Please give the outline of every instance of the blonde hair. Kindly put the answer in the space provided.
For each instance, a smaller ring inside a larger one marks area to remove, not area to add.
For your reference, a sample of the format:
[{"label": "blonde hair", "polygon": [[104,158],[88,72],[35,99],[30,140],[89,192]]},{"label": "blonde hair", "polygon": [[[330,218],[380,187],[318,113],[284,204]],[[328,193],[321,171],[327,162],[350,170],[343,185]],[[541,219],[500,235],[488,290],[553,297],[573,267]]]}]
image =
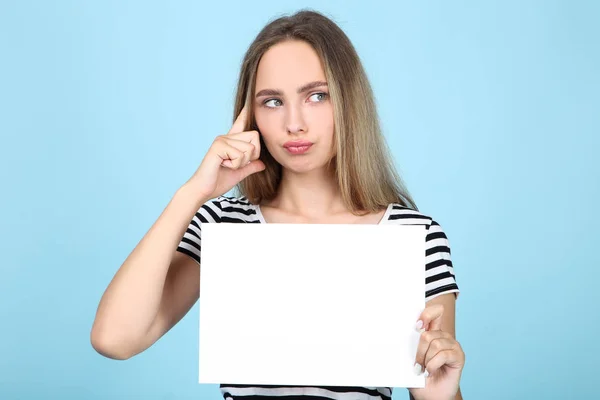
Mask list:
[{"label": "blonde hair", "polygon": [[[393,160],[381,131],[379,120],[371,87],[358,55],[348,37],[332,20],[317,12],[309,10],[302,10],[290,16],[282,16],[272,21],[263,28],[248,48],[241,66],[235,100],[233,120],[238,116],[245,104],[249,104],[246,130],[258,130],[251,105],[254,94],[258,65],[263,54],[275,44],[289,40],[301,40],[312,46],[322,61],[332,103],[334,116],[334,145],[337,152],[330,162],[335,161],[335,174],[344,204],[353,214],[376,212],[387,207],[389,203],[396,203],[418,211],[416,205],[394,167]],[[256,205],[275,198],[281,178],[281,166],[268,151],[261,138],[261,159],[267,167],[264,171],[250,175],[237,185],[237,192]]]}]

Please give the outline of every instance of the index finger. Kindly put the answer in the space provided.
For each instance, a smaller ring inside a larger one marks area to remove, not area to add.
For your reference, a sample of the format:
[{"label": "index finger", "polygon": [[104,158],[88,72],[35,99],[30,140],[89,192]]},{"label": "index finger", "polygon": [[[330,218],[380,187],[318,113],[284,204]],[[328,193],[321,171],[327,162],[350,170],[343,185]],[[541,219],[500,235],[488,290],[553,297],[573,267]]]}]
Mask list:
[{"label": "index finger", "polygon": [[228,134],[235,133],[239,133],[244,131],[245,129],[246,124],[247,120],[247,105],[244,105],[238,116],[232,126]]}]

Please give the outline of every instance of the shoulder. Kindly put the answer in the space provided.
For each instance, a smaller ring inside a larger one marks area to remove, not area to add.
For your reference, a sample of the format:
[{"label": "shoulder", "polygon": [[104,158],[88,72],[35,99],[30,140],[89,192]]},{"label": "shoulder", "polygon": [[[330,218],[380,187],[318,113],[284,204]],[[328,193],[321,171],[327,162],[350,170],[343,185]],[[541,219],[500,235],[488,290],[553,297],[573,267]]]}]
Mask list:
[{"label": "shoulder", "polygon": [[432,225],[435,222],[432,217],[423,213],[397,203],[390,204],[386,213],[386,223],[400,224],[405,225],[424,225],[428,227]]},{"label": "shoulder", "polygon": [[197,212],[208,219],[208,216],[212,217],[210,222],[239,222],[243,223],[254,222],[259,222],[257,206],[251,203],[246,197],[242,196],[237,197],[222,195],[205,203]]},{"label": "shoulder", "polygon": [[414,225],[424,225],[427,232],[427,241],[438,239],[447,239],[446,235],[438,222],[431,216],[402,205],[401,204],[393,203],[389,207],[386,213],[385,222],[387,224]]}]

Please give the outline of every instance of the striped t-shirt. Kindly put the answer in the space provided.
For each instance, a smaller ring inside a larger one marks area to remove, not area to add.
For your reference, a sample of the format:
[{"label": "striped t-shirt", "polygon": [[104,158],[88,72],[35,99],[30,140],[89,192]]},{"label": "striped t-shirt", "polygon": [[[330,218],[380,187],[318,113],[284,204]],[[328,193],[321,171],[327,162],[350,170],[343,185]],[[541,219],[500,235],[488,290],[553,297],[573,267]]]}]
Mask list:
[{"label": "striped t-shirt", "polygon": [[[454,293],[458,294],[459,290],[455,278],[448,239],[440,225],[430,217],[399,204],[389,204],[379,224],[426,225],[426,272],[425,301],[446,293]],[[258,385],[236,384],[220,384],[220,390],[225,400],[258,400],[264,397],[276,397],[291,400],[392,400],[392,387],[348,387]],[[177,250],[190,256],[200,265],[201,256],[201,224],[206,223],[266,223],[259,206],[251,203],[244,197],[220,196],[202,205],[195,214],[178,246]]]}]

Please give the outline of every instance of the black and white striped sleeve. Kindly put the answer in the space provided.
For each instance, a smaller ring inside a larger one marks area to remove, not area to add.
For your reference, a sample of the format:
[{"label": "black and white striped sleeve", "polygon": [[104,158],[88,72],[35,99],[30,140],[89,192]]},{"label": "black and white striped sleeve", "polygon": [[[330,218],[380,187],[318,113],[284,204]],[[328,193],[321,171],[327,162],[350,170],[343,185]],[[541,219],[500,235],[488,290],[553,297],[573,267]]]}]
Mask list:
[{"label": "black and white striped sleeve", "polygon": [[203,223],[217,223],[221,222],[221,210],[220,199],[217,198],[202,205],[198,211],[196,212],[188,226],[177,248],[178,251],[187,255],[194,259],[200,265],[201,251],[201,227]]},{"label": "black and white striped sleeve", "polygon": [[448,239],[441,226],[434,219],[427,228],[426,241],[426,301],[443,294],[454,293],[458,298],[459,290],[455,277],[454,270],[451,258],[451,251]]}]

